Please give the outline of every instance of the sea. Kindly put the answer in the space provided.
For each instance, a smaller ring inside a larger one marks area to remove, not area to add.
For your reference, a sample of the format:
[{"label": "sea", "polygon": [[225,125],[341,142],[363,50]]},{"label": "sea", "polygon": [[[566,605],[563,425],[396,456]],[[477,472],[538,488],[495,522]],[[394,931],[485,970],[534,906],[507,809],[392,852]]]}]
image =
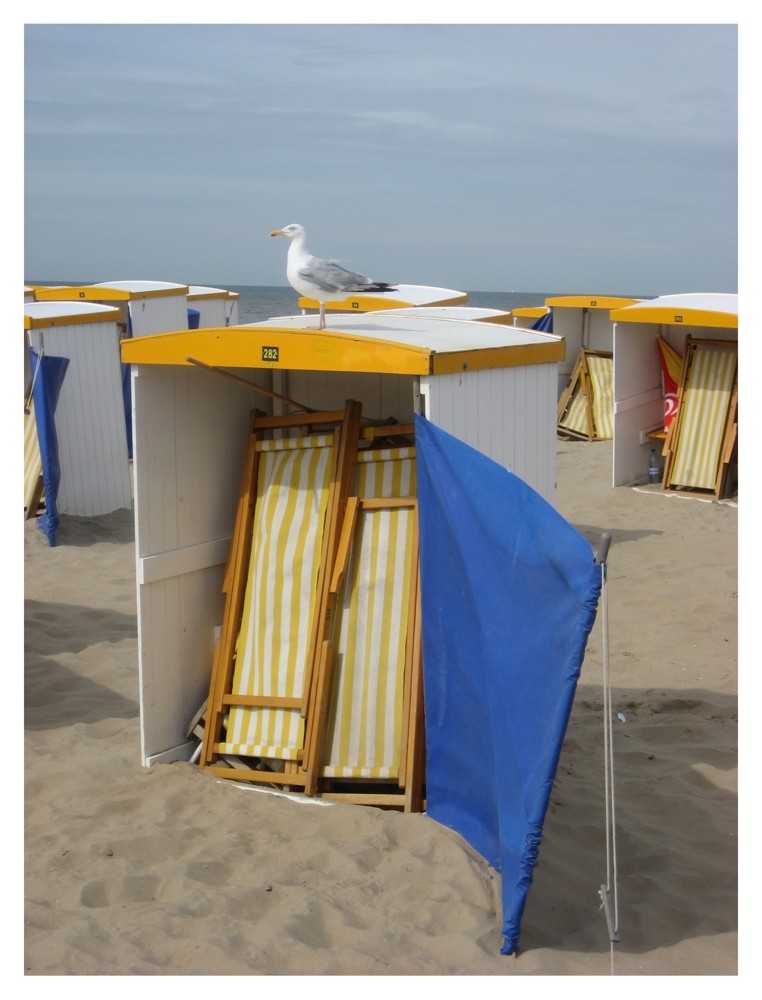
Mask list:
[{"label": "sea", "polygon": [[[297,293],[289,286],[240,286],[223,283],[192,283],[205,287],[219,288],[239,294],[238,307],[238,323],[243,324],[257,322],[280,316],[296,315],[300,313]],[[547,298],[578,293],[565,291],[552,291],[540,292],[464,291],[468,297],[466,305],[475,307],[490,308],[509,312],[517,308],[544,305]],[[52,287],[59,285],[86,285],[92,282],[56,281],[38,281],[26,283]],[[628,294],[629,298],[647,298],[651,296]]]},{"label": "sea", "polygon": [[[223,288],[240,295],[238,302],[238,320],[240,324],[262,321],[274,316],[297,315],[300,311],[297,293],[289,287],[273,286],[237,286],[223,284],[211,286]],[[509,311],[515,308],[544,305],[546,298],[558,293],[552,292],[532,293],[474,291],[468,293],[467,305]]]}]

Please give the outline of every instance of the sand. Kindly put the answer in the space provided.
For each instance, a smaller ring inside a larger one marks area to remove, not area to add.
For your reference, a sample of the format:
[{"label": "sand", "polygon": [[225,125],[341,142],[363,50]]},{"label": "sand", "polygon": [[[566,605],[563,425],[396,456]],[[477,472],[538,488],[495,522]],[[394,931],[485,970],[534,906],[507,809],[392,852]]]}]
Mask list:
[{"label": "sand", "polygon": [[54,548],[32,521],[24,526],[25,592],[25,937],[24,976],[227,975],[344,976],[736,976],[738,971],[737,758],[737,505],[666,496],[658,487],[610,489],[611,442],[558,442],[558,510],[596,546],[603,531],[612,532],[608,579],[609,659],[612,687],[617,827],[616,878],[620,941],[612,946],[598,891],[606,876],[602,693],[603,631],[600,613],[588,647],[524,917],[518,956],[500,956],[500,879],[458,835],[427,818],[353,805],[298,802],[213,779],[188,762],[142,768],[140,761],[133,519],[130,510],[92,519],[62,517]]}]

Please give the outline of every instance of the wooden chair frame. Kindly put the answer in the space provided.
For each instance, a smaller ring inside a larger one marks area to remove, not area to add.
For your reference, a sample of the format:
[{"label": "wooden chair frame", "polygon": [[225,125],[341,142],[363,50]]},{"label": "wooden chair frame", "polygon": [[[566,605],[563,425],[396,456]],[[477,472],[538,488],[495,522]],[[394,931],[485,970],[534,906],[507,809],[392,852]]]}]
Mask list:
[{"label": "wooden chair frame", "polygon": [[[592,395],[592,381],[588,368],[588,357],[613,359],[613,352],[582,348],[573,369],[567,386],[560,395],[557,407],[557,431],[560,435],[583,440],[592,440],[601,439],[600,430],[596,424]],[[581,401],[584,417],[584,429],[564,423],[564,419],[576,401]]]},{"label": "wooden chair frame", "polygon": [[[664,491],[678,492],[684,495],[691,495],[719,499],[723,497],[731,477],[731,472],[736,453],[738,430],[738,385],[737,342],[717,339],[699,339],[689,335],[686,340],[682,371],[678,392],[678,405],[677,412],[669,427],[664,446],[665,463],[662,486]],[[713,481],[705,486],[692,485],[678,482],[677,464],[681,446],[685,445],[686,435],[696,435],[696,429],[691,426],[686,397],[689,389],[691,376],[700,351],[712,351],[735,352],[736,357],[727,404],[717,416],[715,432],[719,431],[719,442],[714,469]]]},{"label": "wooden chair frame", "polygon": [[[201,767],[220,777],[276,784],[286,787],[304,787],[308,778],[300,762],[284,761],[282,770],[273,770],[271,763],[223,753],[221,735],[226,715],[232,706],[298,709],[304,718],[308,710],[315,671],[318,629],[327,593],[327,579],[338,539],[339,514],[346,496],[346,484],[350,479],[360,426],[360,404],[349,401],[343,411],[299,413],[280,417],[269,417],[253,413],[251,418],[234,531],[223,584],[226,600],[220,639],[216,647],[199,763]],[[259,459],[257,442],[270,432],[303,427],[317,428],[332,427],[334,435],[332,470],[323,534],[316,600],[304,678],[303,695],[298,699],[236,694],[232,691],[237,641],[240,634],[251,551]]]},{"label": "wooden chair frame", "polygon": [[[417,504],[415,497],[361,497],[350,495],[361,442],[364,449],[402,440],[410,445],[414,440],[413,424],[369,426],[360,433],[360,405],[350,402],[344,411],[292,415],[284,418],[267,417],[255,411],[251,416],[234,529],[223,584],[226,601],[220,637],[216,647],[208,700],[192,721],[189,732],[201,740],[198,754],[199,766],[218,777],[263,784],[338,800],[420,811],[424,808],[424,729],[420,589],[418,559]],[[240,634],[252,547],[259,460],[258,442],[272,431],[307,426],[313,427],[332,426],[335,435],[333,472],[325,519],[324,537],[303,693],[299,701],[233,693],[237,638]],[[342,582],[348,566],[358,519],[364,511],[406,508],[414,512],[408,605],[405,615],[406,638],[403,682],[402,731],[399,735],[399,773],[393,781],[339,782],[323,778],[322,771],[330,703],[336,680],[334,629]],[[222,736],[227,714],[236,706],[298,709],[304,721],[304,746],[297,760],[286,760],[275,770],[272,762],[225,752]]]}]

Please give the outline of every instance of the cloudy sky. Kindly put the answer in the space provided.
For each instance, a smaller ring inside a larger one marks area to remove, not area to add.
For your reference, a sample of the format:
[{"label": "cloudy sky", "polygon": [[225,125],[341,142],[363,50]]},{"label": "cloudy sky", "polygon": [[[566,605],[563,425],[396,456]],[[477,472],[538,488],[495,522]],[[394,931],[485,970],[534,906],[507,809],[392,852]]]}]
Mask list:
[{"label": "cloudy sky", "polygon": [[296,221],[306,226],[312,253],[339,259],[377,279],[471,290],[653,295],[676,291],[737,291],[737,26],[733,24],[27,24],[24,30],[25,132],[25,281],[89,281],[141,278],[218,285],[285,285],[285,241],[268,239],[269,230]]}]

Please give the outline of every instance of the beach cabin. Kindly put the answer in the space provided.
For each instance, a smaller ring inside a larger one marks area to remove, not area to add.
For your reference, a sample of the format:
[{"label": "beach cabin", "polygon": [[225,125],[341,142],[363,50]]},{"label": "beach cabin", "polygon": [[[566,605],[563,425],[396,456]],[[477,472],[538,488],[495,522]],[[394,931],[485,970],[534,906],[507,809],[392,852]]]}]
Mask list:
[{"label": "beach cabin", "polygon": [[[675,481],[671,483],[669,471],[662,487],[714,497],[716,490],[717,477],[718,463],[728,465],[735,442],[734,429],[737,398],[738,294],[712,293],[691,293],[668,295],[613,308],[610,313],[613,330],[614,370],[614,433],[612,486],[620,486],[644,481],[650,450],[655,447],[662,466],[671,466],[666,425],[674,424],[673,434],[677,432],[678,398],[681,380],[688,374],[686,362],[695,357],[701,360],[712,383],[708,390],[697,389],[687,382],[688,396],[693,392],[696,402],[691,406],[697,430],[693,438],[699,453],[707,446],[711,454],[704,455],[711,466],[705,480],[697,480],[688,469],[685,483],[679,483],[680,469],[674,469]],[[705,412],[699,409],[702,394],[711,401],[711,408]],[[687,440],[687,428],[681,428],[683,440]],[[690,408],[686,405],[683,417],[687,417]]]},{"label": "beach cabin", "polygon": [[393,316],[414,316],[438,319],[463,320],[467,321],[496,323],[506,325],[513,325],[512,316],[510,312],[492,308],[462,305],[460,306],[425,306],[388,310],[389,314]]},{"label": "beach cabin", "polygon": [[36,290],[37,301],[73,301],[101,303],[119,309],[123,337],[137,337],[167,331],[187,328],[189,322],[187,297],[188,285],[159,281],[129,280],[97,283],[91,285],[54,287]]},{"label": "beach cabin", "polygon": [[238,325],[238,302],[240,298],[239,293],[217,288],[195,285],[190,285],[188,289],[187,300],[189,312],[195,311],[198,315],[197,326],[202,328]]},{"label": "beach cabin", "polygon": [[545,306],[530,306],[528,307],[518,307],[511,310],[511,314],[514,326],[525,328],[532,328],[537,322],[550,313],[549,307]]},{"label": "beach cabin", "polygon": [[637,301],[632,299],[620,299],[604,296],[562,296],[545,299],[552,313],[552,322],[548,325],[553,332],[564,337],[567,345],[567,355],[559,377],[559,392],[557,412],[558,433],[563,437],[590,441],[610,439],[613,435],[613,330],[609,315],[610,309]]},{"label": "beach cabin", "polygon": [[69,360],[55,411],[60,479],[57,495],[57,512],[80,516],[96,516],[132,506],[131,482],[119,346],[120,336],[120,310],[99,303],[84,301],[37,301],[24,303],[25,340],[36,356],[30,361],[31,379],[34,380],[37,357],[62,358]]},{"label": "beach cabin", "polygon": [[[184,330],[122,341],[122,361],[132,366],[132,381],[141,730],[141,754],[144,764],[189,758],[196,745],[189,728],[208,693],[215,650],[225,644],[223,579],[237,523],[247,508],[242,471],[251,436],[252,409],[262,412],[261,420],[295,426],[352,410],[362,432],[378,442],[394,434],[410,437],[416,413],[520,477],[548,501],[555,497],[555,422],[557,369],[565,354],[561,339],[496,323],[411,315],[394,315],[384,310],[361,316],[333,314],[327,330],[316,331],[314,316],[275,318],[263,323],[195,331]],[[316,431],[316,447],[331,438]],[[414,467],[405,459],[406,476]]]},{"label": "beach cabin", "polygon": [[[393,291],[368,294],[356,294],[342,300],[330,301],[325,304],[325,313],[363,313],[389,309],[403,309],[427,306],[453,306],[465,304],[469,298],[466,292],[432,286],[400,284]],[[299,297],[299,306],[304,313],[310,314],[319,311],[319,304],[317,300],[306,297]]]},{"label": "beach cabin", "polygon": [[567,388],[580,359],[581,351],[586,350],[611,354],[613,350],[613,324],[610,317],[611,310],[635,303],[638,299],[607,296],[568,295],[548,297],[544,303],[553,313],[553,334],[563,337],[566,343],[566,359],[559,369],[559,396]]}]

